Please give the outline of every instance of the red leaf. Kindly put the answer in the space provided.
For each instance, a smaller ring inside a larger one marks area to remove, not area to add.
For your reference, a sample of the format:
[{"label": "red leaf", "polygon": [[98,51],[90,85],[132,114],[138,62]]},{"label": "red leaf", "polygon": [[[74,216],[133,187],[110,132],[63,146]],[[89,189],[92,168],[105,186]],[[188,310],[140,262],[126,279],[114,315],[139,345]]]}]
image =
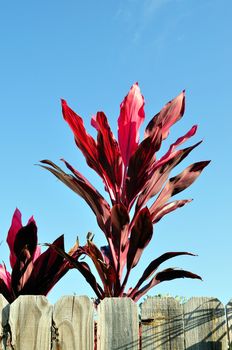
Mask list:
[{"label": "red leaf", "polygon": [[118,136],[119,144],[123,161],[126,169],[128,165],[130,157],[134,154],[138,146],[139,138],[139,129],[145,117],[144,108],[144,99],[140,92],[138,84],[134,84],[131,88],[128,94],[124,99],[120,106],[120,114],[118,120]]},{"label": "red leaf", "polygon": [[[169,148],[168,152],[158,161],[156,163],[154,167],[154,170],[158,168],[162,165],[166,163],[178,154],[179,151],[176,151],[177,146],[178,147],[185,142],[190,138],[195,135],[195,134],[197,130],[197,125],[194,125],[186,134],[176,140]],[[201,143],[200,141],[197,145]]]},{"label": "red leaf", "polygon": [[167,103],[159,113],[154,116],[147,126],[145,132],[145,137],[152,135],[156,127],[161,124],[162,126],[162,139],[166,139],[169,133],[169,130],[171,126],[179,120],[183,116],[185,107],[185,91],[182,92],[182,93],[172,100]]},{"label": "red leaf", "polygon": [[14,243],[16,235],[21,227],[22,227],[21,213],[16,207],[16,209],[13,215],[11,226],[8,232],[7,241],[10,251],[10,262],[12,269],[16,261],[16,257],[14,253]]},{"label": "red leaf", "polygon": [[97,146],[99,163],[100,163],[102,171],[102,176],[106,185],[111,198],[113,203],[119,200],[121,192],[122,178],[122,160],[118,144],[113,135],[108,124],[107,118],[103,112],[98,112],[97,114],[95,123],[98,131]]},{"label": "red leaf", "polygon": [[88,165],[92,168],[98,173],[100,172],[98,162],[98,157],[96,143],[92,136],[87,133],[85,128],[83,122],[82,118],[73,111],[67,104],[65,100],[61,100],[62,104],[62,108],[63,116],[66,121],[69,125],[73,132],[75,137],[75,141],[77,145],[82,152],[86,159]]}]

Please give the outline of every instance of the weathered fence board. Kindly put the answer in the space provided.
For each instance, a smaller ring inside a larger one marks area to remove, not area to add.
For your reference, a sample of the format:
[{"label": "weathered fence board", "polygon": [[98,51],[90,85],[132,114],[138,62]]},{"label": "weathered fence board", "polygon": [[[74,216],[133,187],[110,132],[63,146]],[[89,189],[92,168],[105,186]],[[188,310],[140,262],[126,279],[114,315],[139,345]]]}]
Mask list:
[{"label": "weathered fence board", "polygon": [[150,298],[150,297],[141,305],[142,340],[142,349],[151,350],[155,349],[156,350],[184,350],[184,340],[183,317],[183,310],[182,306],[176,299],[168,297],[156,297]]},{"label": "weathered fence board", "polygon": [[[225,308],[221,302],[214,298],[198,297],[191,298],[188,302],[183,304],[174,298],[166,297],[149,297],[141,305],[141,319],[139,319],[139,307],[129,298],[105,298],[95,309],[95,304],[88,297],[66,296],[61,298],[54,306],[50,305],[44,296],[21,296],[11,305],[0,295],[0,350],[105,350],[228,350],[228,338],[232,350],[232,299]],[[96,334],[94,329],[96,324]]]},{"label": "weathered fence board", "polygon": [[9,307],[8,303],[4,297],[0,293],[0,326],[1,324],[0,331],[0,350],[5,349],[6,349],[7,344],[9,339],[7,338],[8,333],[6,328],[7,326],[9,314]]},{"label": "weathered fence board", "polygon": [[229,349],[231,350],[232,348],[232,298],[226,306],[227,325],[228,329],[228,335],[229,347],[230,345]]},{"label": "weathered fence board", "polygon": [[10,327],[11,333],[11,345],[14,350],[36,350],[40,349],[46,350],[50,350],[51,346],[51,335],[52,307],[44,296],[20,296],[10,307],[9,319],[8,322]]},{"label": "weathered fence board", "polygon": [[109,298],[103,300],[100,304],[98,308],[98,316],[97,339],[97,350],[135,350],[139,349],[139,326],[137,306],[132,300],[125,298]]},{"label": "weathered fence board", "polygon": [[204,297],[200,298],[192,297],[184,306],[184,317],[185,339],[186,349],[189,350],[207,349],[218,350],[227,350],[227,332],[225,315],[225,311],[224,307],[218,299],[214,298],[210,298]]},{"label": "weathered fence board", "polygon": [[77,297],[75,296],[64,296],[54,305],[53,318],[53,344],[52,349],[55,350],[61,349],[64,350],[93,350],[94,338],[94,308],[93,303],[88,297],[84,296]]}]

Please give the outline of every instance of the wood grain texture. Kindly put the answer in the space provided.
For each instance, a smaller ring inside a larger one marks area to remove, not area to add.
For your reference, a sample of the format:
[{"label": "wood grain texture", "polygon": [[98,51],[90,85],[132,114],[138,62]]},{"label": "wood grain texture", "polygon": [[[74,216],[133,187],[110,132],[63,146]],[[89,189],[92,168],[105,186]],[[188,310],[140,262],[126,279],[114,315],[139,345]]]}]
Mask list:
[{"label": "wood grain texture", "polygon": [[92,350],[94,347],[94,308],[93,303],[88,297],[84,296],[76,297],[78,296],[64,296],[54,305],[53,316],[53,320],[55,328],[57,329],[56,334],[57,334],[56,339],[53,340],[52,350]]},{"label": "wood grain texture", "polygon": [[7,349],[7,345],[9,342],[9,337],[10,335],[7,328],[9,312],[9,305],[7,301],[1,293],[0,295],[0,350]]},{"label": "wood grain texture", "polygon": [[231,299],[226,306],[227,325],[228,329],[228,335],[229,345],[229,349],[232,350],[232,299]]},{"label": "wood grain texture", "polygon": [[[215,350],[228,350],[228,338],[230,343],[230,350],[232,350],[232,299],[225,308],[217,298],[197,297],[192,298],[186,303],[182,305],[176,299],[168,297],[155,297],[149,298],[141,305],[141,331],[139,332],[138,306],[131,299],[123,298],[107,298],[102,301],[96,311],[93,302],[87,297],[67,296],[63,297],[52,307],[44,296],[21,296],[10,306],[4,298],[0,295],[0,317],[1,321],[0,330],[0,350],[94,350],[94,325],[95,311],[97,318],[97,350]],[[139,333],[141,333],[141,343],[139,339]]]},{"label": "wood grain texture", "polygon": [[52,313],[52,307],[44,296],[31,296],[20,296],[10,305],[9,324],[11,331],[12,337],[11,341],[12,349],[17,350],[51,350],[51,335]]},{"label": "wood grain texture", "polygon": [[138,313],[137,306],[131,299],[125,298],[105,298],[98,307],[97,334],[97,350],[135,350],[139,349],[139,330]]},{"label": "wood grain texture", "polygon": [[185,341],[186,349],[191,350],[205,350],[209,349],[216,350],[227,350],[227,331],[224,306],[222,304],[219,300],[215,298],[203,297],[192,297],[184,306],[184,317],[185,337]]},{"label": "wood grain texture", "polygon": [[151,350],[155,349],[158,350],[164,349],[171,350],[184,350],[184,340],[183,317],[183,310],[182,306],[176,299],[169,297],[148,297],[148,299],[142,304],[141,309],[142,335],[142,349]]}]

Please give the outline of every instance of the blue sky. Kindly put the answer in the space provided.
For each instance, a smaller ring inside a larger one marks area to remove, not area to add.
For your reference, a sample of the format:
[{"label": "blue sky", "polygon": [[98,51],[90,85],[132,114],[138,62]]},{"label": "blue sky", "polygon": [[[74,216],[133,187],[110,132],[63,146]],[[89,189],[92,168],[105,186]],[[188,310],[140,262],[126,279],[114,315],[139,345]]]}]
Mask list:
[{"label": "blue sky", "polygon": [[[195,161],[213,159],[196,183],[179,198],[195,198],[192,203],[166,217],[155,226],[153,241],[145,251],[139,267],[134,272],[130,282],[134,283],[151,259],[166,251],[185,250],[196,253],[199,257],[179,257],[163,266],[183,267],[201,275],[204,281],[177,280],[161,284],[151,291],[149,295],[160,293],[186,296],[215,296],[225,303],[232,297],[231,268],[232,235],[230,218],[231,214],[231,172],[231,124],[232,72],[231,68],[232,52],[231,40],[232,34],[231,17],[232,3],[228,0],[217,1],[167,0],[76,1],[72,0],[28,1],[1,3],[0,20],[0,95],[1,103],[0,132],[1,168],[0,195],[0,247],[1,259],[8,263],[8,249],[5,240],[16,205],[21,210],[25,224],[32,213],[38,223],[39,242],[51,242],[63,232],[67,250],[72,246],[77,235],[84,244],[87,231],[93,231],[97,245],[104,244],[104,239],[96,224],[93,214],[84,202],[51,175],[35,165],[39,160],[47,158],[61,165],[59,159],[63,157],[86,176],[104,193],[102,185],[95,174],[86,167],[84,159],[75,145],[72,134],[61,115],[60,98],[65,98],[73,109],[81,115],[90,133],[90,117],[99,110],[104,110],[116,135],[120,103],[133,83],[138,81],[146,102],[145,109],[147,122],[166,102],[186,88],[186,110],[184,118],[174,126],[163,150],[167,149],[169,143],[185,133],[193,124],[199,124],[199,130],[193,141],[205,140],[185,162],[181,169]],[[71,271],[53,290],[47,298],[54,303],[61,295],[74,293],[95,296],[77,271]]]}]

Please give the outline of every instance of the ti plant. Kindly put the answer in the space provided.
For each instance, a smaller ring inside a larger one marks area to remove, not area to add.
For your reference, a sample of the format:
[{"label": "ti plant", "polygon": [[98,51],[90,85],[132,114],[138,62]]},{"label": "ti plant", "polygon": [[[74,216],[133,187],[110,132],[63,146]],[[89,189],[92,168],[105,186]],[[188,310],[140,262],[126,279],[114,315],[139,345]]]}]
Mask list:
[{"label": "ti plant", "polygon": [[157,272],[160,264],[171,258],[180,255],[194,255],[187,252],[168,252],[153,260],[147,267],[135,286],[126,290],[126,286],[131,270],[137,265],[144,250],[151,240],[153,235],[153,226],[165,215],[189,203],[192,199],[181,199],[169,201],[170,198],[189,187],[196,179],[210,161],[200,161],[189,166],[179,174],[169,179],[170,172],[195,148],[202,142],[199,142],[187,148],[177,149],[185,142],[195,134],[197,129],[196,124],[183,136],[177,139],[160,159],[156,159],[156,153],[160,148],[163,140],[167,138],[171,126],[183,117],[185,105],[185,91],[166,104],[160,112],[153,117],[146,127],[143,141],[139,144],[139,129],[145,118],[144,107],[144,99],[140,92],[138,84],[134,84],[120,106],[120,114],[118,120],[118,142],[114,137],[104,113],[99,111],[91,120],[91,124],[97,131],[97,140],[87,133],[82,118],[78,115],[62,99],[62,110],[64,118],[71,128],[74,135],[76,144],[83,154],[87,163],[102,179],[111,201],[110,205],[106,200],[88,180],[67,162],[63,160],[70,173],[65,172],[55,164],[48,160],[41,161],[41,166],[48,170],[86,201],[96,216],[97,222],[106,237],[107,245],[98,249],[93,242],[91,234],[87,235],[87,242],[85,246],[79,248],[79,256],[86,255],[93,261],[103,286],[98,284],[88,264],[78,258],[74,259],[60,249],[56,249],[74,266],[80,271],[97,294],[98,298],[127,296],[136,301],[160,282],[184,277],[200,279],[200,276],[185,270],[170,268]]},{"label": "ti plant", "polygon": [[[37,227],[35,221],[32,216],[24,227],[22,224],[20,211],[16,209],[13,216],[11,226],[8,233],[7,241],[10,251],[10,262],[12,269],[12,273],[8,272],[4,263],[0,267],[0,293],[11,303],[20,295],[47,295],[50,290],[70,268],[69,262],[59,254],[53,248],[49,247],[45,252],[41,253],[40,247],[37,244]],[[53,242],[54,247],[64,250],[64,237],[62,235]],[[70,253],[73,257],[76,257],[77,251],[72,250]]]}]

